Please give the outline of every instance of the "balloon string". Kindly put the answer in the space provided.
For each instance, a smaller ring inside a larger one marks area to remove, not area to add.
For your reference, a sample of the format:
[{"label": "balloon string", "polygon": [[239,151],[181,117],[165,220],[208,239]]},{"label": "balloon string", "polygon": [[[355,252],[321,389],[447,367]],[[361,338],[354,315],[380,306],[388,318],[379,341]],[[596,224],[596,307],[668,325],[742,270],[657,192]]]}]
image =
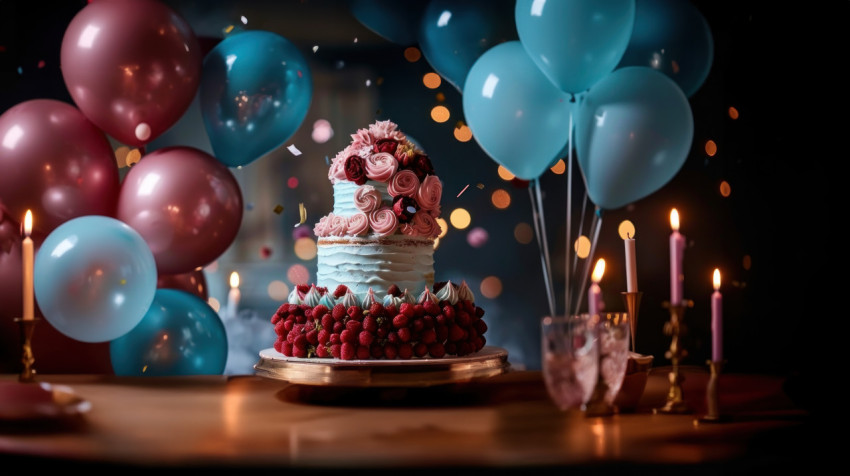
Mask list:
[{"label": "balloon string", "polygon": [[540,220],[537,207],[535,203],[535,195],[531,187],[529,189],[529,193],[532,206],[532,211],[535,233],[538,242],[538,246],[540,250],[541,262],[545,286],[547,294],[547,299],[551,316],[555,316],[551,285],[549,280],[548,261],[545,254],[543,242],[545,241],[541,235]]},{"label": "balloon string", "polygon": [[591,228],[593,235],[590,254],[585,264],[582,281],[582,285],[578,293],[578,298],[575,313],[577,314],[582,303],[582,299],[587,282],[590,266],[593,260],[595,252],[602,221],[601,210],[597,207],[593,217]]},{"label": "balloon string", "polygon": [[545,223],[542,197],[541,192],[541,188],[539,182],[539,178],[535,178],[535,192],[537,196],[537,205],[539,213],[541,228],[541,233],[547,267],[547,274],[549,290],[550,307],[553,317],[556,306],[554,295],[554,285],[551,267],[551,262],[548,244],[548,234]]},{"label": "balloon string", "polygon": [[[588,197],[586,192],[585,192],[583,201],[582,206],[582,210],[580,216],[579,231],[577,236],[582,236],[583,232],[584,224],[584,217],[586,212],[586,208],[588,201]],[[578,256],[577,252],[574,258],[571,272],[575,274],[576,270],[578,261]]]},{"label": "balloon string", "polygon": [[571,213],[572,207],[571,203],[572,189],[572,142],[573,122],[572,112],[570,112],[568,143],[568,156],[567,179],[566,234],[565,259],[565,296],[564,305],[565,315],[571,307],[570,278],[571,272],[569,268],[570,260],[571,236]]}]

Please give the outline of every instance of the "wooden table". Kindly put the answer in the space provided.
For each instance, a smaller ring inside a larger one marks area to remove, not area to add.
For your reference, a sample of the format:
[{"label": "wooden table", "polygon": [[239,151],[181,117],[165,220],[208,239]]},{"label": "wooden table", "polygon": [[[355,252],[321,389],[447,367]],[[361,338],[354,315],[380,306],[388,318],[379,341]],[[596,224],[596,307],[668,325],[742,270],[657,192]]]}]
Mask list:
[{"label": "wooden table", "polygon": [[[436,470],[461,469],[491,473],[568,474],[563,470],[633,474],[634,470],[728,474],[770,469],[814,468],[829,456],[818,452],[823,434],[808,412],[798,407],[786,394],[784,377],[756,375],[721,375],[720,407],[730,420],[720,423],[696,422],[704,407],[706,370],[684,366],[686,400],[696,411],[685,415],[653,414],[652,409],[663,405],[668,385],[666,368],[653,369],[639,408],[632,413],[590,418],[578,412],[559,412],[549,399],[539,371],[513,371],[486,380],[428,388],[382,388],[364,389],[308,387],[252,375],[152,378],[87,375],[38,376],[37,380],[70,386],[74,392],[91,403],[91,410],[78,417],[48,425],[0,424],[0,474],[13,463],[32,469],[117,469],[122,474],[134,470],[235,470],[282,474],[362,470],[407,474],[418,469],[434,475]],[[6,374],[0,380],[13,381],[18,376]]]}]

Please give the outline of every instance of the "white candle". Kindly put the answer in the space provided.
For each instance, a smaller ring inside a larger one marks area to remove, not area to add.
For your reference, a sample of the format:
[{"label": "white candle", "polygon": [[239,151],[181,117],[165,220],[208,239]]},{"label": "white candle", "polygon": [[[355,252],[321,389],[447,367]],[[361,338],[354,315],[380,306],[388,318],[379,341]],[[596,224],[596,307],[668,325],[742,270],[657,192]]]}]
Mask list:
[{"label": "white candle", "polygon": [[683,299],[683,280],[682,263],[685,244],[685,237],[679,233],[679,218],[677,210],[675,208],[671,211],[670,218],[671,226],[673,230],[670,236],[670,301],[671,305],[680,305]]},{"label": "white candle", "polygon": [[599,259],[595,267],[591,277],[592,283],[588,291],[588,313],[592,316],[599,314],[603,307],[601,288],[599,284],[604,273],[605,263],[604,259]]},{"label": "white candle", "polygon": [[626,268],[627,286],[627,292],[637,292],[637,285],[636,260],[635,253],[635,240],[629,234],[624,241],[625,249]]},{"label": "white candle", "polygon": [[25,236],[22,242],[22,249],[23,305],[23,319],[28,320],[34,319],[34,279],[33,281],[34,251],[33,240],[31,239],[32,223],[32,214],[30,210],[27,210],[24,221],[24,232]]},{"label": "white candle", "polygon": [[714,291],[711,298],[711,303],[712,317],[711,321],[712,339],[712,360],[716,362],[722,361],[723,357],[722,320],[722,296],[719,290],[721,281],[719,269],[714,269],[713,281]]},{"label": "white candle", "polygon": [[225,317],[230,318],[236,318],[238,311],[238,307],[241,295],[238,288],[240,282],[238,273],[234,271],[231,273],[230,280],[230,284],[231,288],[228,295],[226,313]]}]

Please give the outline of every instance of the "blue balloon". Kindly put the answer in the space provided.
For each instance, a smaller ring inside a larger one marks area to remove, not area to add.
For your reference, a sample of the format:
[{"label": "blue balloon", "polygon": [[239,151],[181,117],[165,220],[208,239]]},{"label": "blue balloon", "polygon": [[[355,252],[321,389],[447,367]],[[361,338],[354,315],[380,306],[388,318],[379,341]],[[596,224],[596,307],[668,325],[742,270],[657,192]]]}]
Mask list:
[{"label": "blue balloon", "polygon": [[617,67],[634,66],[646,66],[662,72],[673,79],[688,97],[692,96],[702,85],[707,77],[713,63],[714,47],[712,33],[706,20],[697,8],[688,0],[637,0],[634,29],[626,51]]},{"label": "blue balloon", "polygon": [[121,221],[110,217],[93,215],[74,218],[55,228],[46,238],[35,257],[33,276],[35,297],[45,319],[57,330],[67,336],[82,342],[106,342],[126,334],[140,322],[153,299],[157,284],[157,269],[152,251],[139,233]]},{"label": "blue balloon", "polygon": [[615,69],[621,59],[630,39],[635,19],[635,0],[516,0],[515,19],[519,38],[529,55],[550,80],[565,92],[575,94],[587,90],[596,82]]},{"label": "blue balloon", "polygon": [[583,175],[589,198],[602,209],[616,209],[654,193],[676,175],[686,160],[692,145],[694,122],[688,99],[674,81],[662,73],[648,67],[632,66],[615,70],[592,87],[579,104],[576,125],[576,148],[578,163]]},{"label": "blue balloon", "polygon": [[300,126],[308,111],[312,98],[312,76],[305,58],[290,41],[274,33],[265,31],[246,31],[226,37],[205,56],[199,92],[203,121],[216,158],[229,167],[245,166],[277,148],[292,136]]},{"label": "blue balloon", "polygon": [[493,160],[502,165],[520,179],[529,180],[539,177],[564,148],[569,135],[570,97],[552,84],[534,64],[518,40],[496,45],[481,55],[472,67],[466,79],[462,99],[464,114],[468,125],[479,145]]},{"label": "blue balloon", "polygon": [[424,10],[419,35],[419,45],[424,57],[435,70],[439,74],[461,93],[466,77],[470,69],[479,56],[492,47],[503,42],[518,40],[513,14],[515,0],[466,0],[459,2],[452,0],[432,0]]},{"label": "blue balloon", "polygon": [[428,0],[351,0],[349,8],[356,20],[373,32],[385,39],[400,46],[412,46],[416,44],[419,24],[422,13],[428,3]]},{"label": "blue balloon", "polygon": [[164,288],[157,290],[151,306],[139,324],[127,334],[110,342],[110,355],[113,371],[120,376],[220,375],[224,372],[228,351],[228,345],[225,327],[219,316],[207,303],[196,296],[185,291]]}]

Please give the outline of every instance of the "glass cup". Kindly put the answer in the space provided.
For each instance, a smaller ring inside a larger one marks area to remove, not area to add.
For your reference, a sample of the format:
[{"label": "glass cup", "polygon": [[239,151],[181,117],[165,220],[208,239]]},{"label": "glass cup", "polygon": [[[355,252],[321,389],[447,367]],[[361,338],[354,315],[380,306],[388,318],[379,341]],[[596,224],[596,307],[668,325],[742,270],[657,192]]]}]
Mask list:
[{"label": "glass cup", "polygon": [[599,357],[597,385],[596,390],[591,398],[594,410],[596,414],[613,413],[615,400],[623,384],[630,354],[630,325],[628,313],[622,312],[602,312],[598,317],[596,328]]},{"label": "glass cup", "polygon": [[541,322],[542,340],[542,365],[544,380],[550,397],[560,410],[583,409],[593,393],[599,373],[598,340],[596,336],[596,319],[587,314],[581,314],[572,316],[544,317]]}]

